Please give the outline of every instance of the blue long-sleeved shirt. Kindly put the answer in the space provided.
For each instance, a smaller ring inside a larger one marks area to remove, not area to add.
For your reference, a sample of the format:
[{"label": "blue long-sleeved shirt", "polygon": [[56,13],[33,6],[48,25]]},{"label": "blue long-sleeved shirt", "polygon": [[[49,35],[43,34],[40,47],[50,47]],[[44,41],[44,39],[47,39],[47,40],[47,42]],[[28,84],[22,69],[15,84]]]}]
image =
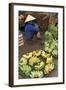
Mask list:
[{"label": "blue long-sleeved shirt", "polygon": [[27,23],[25,26],[25,31],[24,35],[26,40],[30,40],[34,37],[32,36],[39,31],[38,25],[35,23],[31,24],[33,23]]}]

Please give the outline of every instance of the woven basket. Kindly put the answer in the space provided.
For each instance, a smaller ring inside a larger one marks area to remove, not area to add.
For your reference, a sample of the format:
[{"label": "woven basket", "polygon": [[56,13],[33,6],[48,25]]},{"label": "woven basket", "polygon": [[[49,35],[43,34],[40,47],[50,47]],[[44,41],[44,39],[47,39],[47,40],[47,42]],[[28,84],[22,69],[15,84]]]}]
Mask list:
[{"label": "woven basket", "polygon": [[19,40],[19,46],[23,46],[24,45],[24,41],[22,32],[19,32],[18,38]]}]

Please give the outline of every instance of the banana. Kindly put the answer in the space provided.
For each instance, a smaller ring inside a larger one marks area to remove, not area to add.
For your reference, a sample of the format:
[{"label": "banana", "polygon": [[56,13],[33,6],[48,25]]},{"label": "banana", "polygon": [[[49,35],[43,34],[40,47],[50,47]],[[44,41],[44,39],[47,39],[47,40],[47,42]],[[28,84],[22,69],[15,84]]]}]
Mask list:
[{"label": "banana", "polygon": [[41,55],[44,59],[45,57],[45,53],[46,52],[42,51]]},{"label": "banana", "polygon": [[52,63],[53,61],[52,55],[51,57],[47,57],[46,62],[47,63]]},{"label": "banana", "polygon": [[30,59],[28,58],[32,57],[32,52],[25,54],[22,56],[27,59]]},{"label": "banana", "polygon": [[40,69],[44,68],[45,64],[43,61],[38,64],[40,65],[35,65],[35,69],[38,70],[42,70]]},{"label": "banana", "polygon": [[45,74],[49,74],[49,65],[46,65],[44,71]]},{"label": "banana", "polygon": [[19,62],[20,65],[27,64],[27,59],[23,57],[22,56]]},{"label": "banana", "polygon": [[54,63],[51,63],[50,66],[50,70],[53,70],[54,68]]},{"label": "banana", "polygon": [[41,50],[35,50],[37,51],[33,51],[33,55],[36,56],[40,56],[41,54]]}]

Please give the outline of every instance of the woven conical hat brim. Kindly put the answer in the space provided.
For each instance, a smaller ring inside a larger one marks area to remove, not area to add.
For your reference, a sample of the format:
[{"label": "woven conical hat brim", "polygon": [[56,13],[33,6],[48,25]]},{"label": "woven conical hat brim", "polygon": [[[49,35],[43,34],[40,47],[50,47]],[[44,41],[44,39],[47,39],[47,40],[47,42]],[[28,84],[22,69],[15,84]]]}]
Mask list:
[{"label": "woven conical hat brim", "polygon": [[25,21],[25,23],[36,19],[36,18],[31,15],[28,15]]}]

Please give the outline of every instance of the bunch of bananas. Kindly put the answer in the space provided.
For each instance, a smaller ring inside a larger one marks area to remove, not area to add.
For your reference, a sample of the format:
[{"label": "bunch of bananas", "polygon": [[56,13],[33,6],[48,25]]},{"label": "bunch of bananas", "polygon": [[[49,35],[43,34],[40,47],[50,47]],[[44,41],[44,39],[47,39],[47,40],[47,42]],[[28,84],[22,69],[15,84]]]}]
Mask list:
[{"label": "bunch of bananas", "polygon": [[[47,74],[51,74],[50,73],[54,68],[54,61],[53,57],[49,54],[42,50],[35,50],[35,51],[22,55],[22,57],[19,62],[19,67],[21,67],[21,69],[22,73],[23,73],[27,76],[28,74],[28,77],[33,78],[37,78],[35,77],[39,78],[43,77]],[[27,68],[28,68],[28,69],[27,70]]]},{"label": "bunch of bananas", "polygon": [[22,56],[27,59],[31,58],[32,56],[32,52],[25,54]]},{"label": "bunch of bananas", "polygon": [[31,78],[40,78],[41,77],[42,79],[43,75],[43,72],[41,71],[32,71],[30,75]]},{"label": "bunch of bananas", "polygon": [[46,62],[45,69],[44,67],[44,72],[45,74],[49,74],[54,68],[54,63],[52,55],[51,57],[47,57]]},{"label": "bunch of bananas", "polygon": [[43,73],[48,74],[54,69],[54,63],[49,63],[45,66],[44,71],[45,72]]},{"label": "bunch of bananas", "polygon": [[32,56],[29,60],[29,64],[33,66],[35,64],[40,62],[39,58],[38,58],[34,56]]}]

